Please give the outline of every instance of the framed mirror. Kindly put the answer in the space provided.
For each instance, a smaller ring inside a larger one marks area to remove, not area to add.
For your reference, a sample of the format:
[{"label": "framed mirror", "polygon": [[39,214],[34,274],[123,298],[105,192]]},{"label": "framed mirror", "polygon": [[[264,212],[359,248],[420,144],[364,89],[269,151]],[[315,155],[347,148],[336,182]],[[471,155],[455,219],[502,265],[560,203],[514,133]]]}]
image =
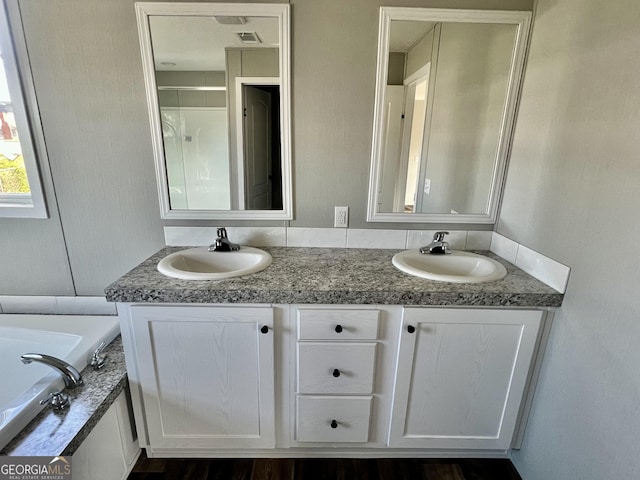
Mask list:
[{"label": "framed mirror", "polygon": [[381,7],[380,15],[376,91],[368,208],[368,221],[392,222],[495,223],[506,165],[531,16],[530,12]]},{"label": "framed mirror", "polygon": [[162,219],[212,219],[283,220],[292,218],[290,131],[289,4],[155,3],[138,2],[136,8]]}]

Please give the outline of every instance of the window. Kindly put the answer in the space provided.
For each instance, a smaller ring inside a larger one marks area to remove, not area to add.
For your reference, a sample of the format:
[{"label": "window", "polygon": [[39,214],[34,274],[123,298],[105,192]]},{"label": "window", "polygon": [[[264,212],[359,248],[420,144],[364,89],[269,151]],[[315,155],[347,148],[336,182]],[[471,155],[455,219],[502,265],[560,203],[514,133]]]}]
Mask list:
[{"label": "window", "polygon": [[15,217],[48,218],[39,173],[34,142],[37,134],[42,139],[41,133],[33,130],[35,125],[39,125],[39,117],[29,70],[23,33],[18,22],[14,22],[10,29],[8,9],[14,7],[17,14],[17,4],[0,0],[0,217]]}]

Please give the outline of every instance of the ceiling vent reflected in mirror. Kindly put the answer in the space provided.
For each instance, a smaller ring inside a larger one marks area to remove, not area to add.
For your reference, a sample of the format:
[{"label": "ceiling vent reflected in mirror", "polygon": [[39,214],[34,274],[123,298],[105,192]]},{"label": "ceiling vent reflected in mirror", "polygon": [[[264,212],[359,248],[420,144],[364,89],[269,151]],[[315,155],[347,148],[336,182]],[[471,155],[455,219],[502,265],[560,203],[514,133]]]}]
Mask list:
[{"label": "ceiling vent reflected in mirror", "polygon": [[222,16],[218,15],[213,17],[219,24],[226,25],[239,25],[247,23],[246,17],[240,16]]},{"label": "ceiling vent reflected in mirror", "polygon": [[258,36],[256,32],[235,32],[235,35],[239,38],[242,43],[249,44],[257,44],[261,43],[261,41]]}]

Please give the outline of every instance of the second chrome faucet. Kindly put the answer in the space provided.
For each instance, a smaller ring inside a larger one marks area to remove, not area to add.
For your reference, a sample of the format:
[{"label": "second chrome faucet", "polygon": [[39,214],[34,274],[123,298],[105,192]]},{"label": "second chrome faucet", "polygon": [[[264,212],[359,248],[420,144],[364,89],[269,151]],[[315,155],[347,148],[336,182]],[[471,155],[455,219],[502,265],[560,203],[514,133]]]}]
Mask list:
[{"label": "second chrome faucet", "polygon": [[428,245],[424,246],[419,249],[420,253],[425,254],[447,254],[451,253],[449,243],[444,240],[445,236],[450,232],[440,231],[435,233],[433,237],[433,241]]}]

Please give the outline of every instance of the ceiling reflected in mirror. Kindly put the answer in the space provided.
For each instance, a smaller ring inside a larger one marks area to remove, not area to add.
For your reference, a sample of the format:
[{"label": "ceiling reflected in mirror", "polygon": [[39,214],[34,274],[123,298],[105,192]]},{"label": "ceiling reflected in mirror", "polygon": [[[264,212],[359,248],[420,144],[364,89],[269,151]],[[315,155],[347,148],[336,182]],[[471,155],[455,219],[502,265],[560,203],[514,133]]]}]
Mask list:
[{"label": "ceiling reflected in mirror", "polygon": [[149,20],[153,47],[154,65],[156,71],[226,71],[225,51],[229,48],[240,48],[248,46],[255,48],[279,48],[279,23],[277,18],[241,16],[151,16]]}]

